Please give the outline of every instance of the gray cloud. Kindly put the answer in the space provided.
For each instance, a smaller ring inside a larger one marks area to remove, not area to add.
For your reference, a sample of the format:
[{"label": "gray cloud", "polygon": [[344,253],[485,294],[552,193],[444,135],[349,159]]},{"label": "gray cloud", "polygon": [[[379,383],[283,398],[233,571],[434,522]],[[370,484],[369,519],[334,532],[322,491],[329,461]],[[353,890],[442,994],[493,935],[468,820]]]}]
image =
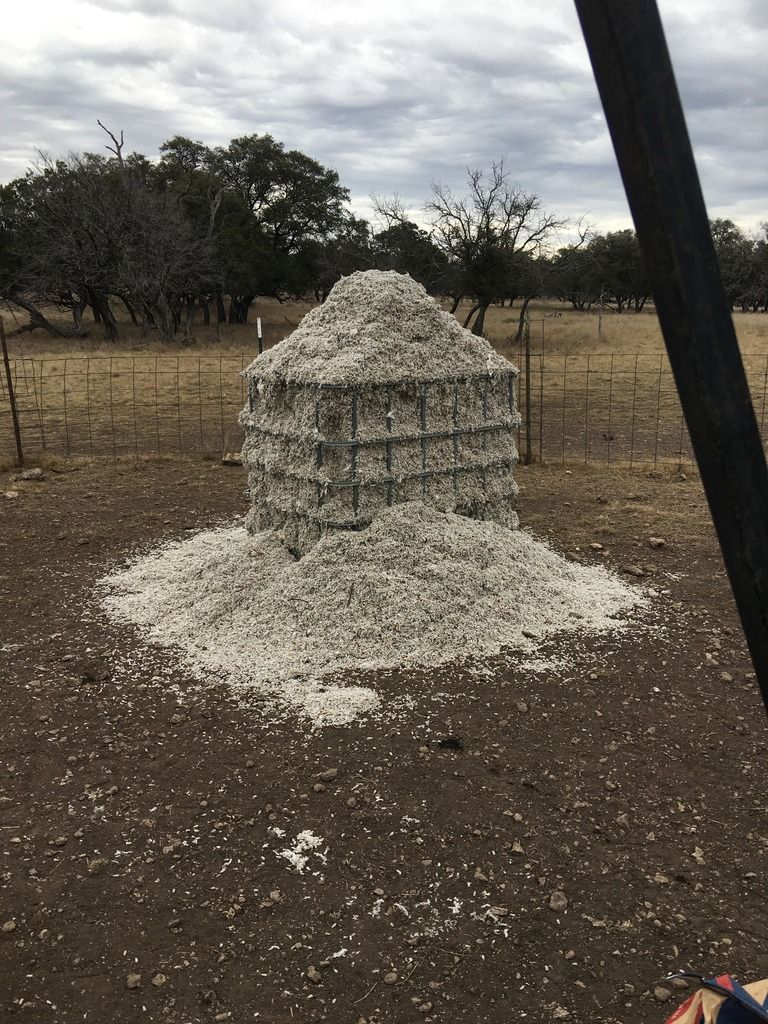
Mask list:
[{"label": "gray cloud", "polygon": [[[434,179],[460,189],[466,166],[487,166],[502,155],[514,178],[562,216],[586,215],[604,229],[628,225],[630,219],[571,0],[554,0],[541,8],[517,0],[501,8],[487,0],[459,8],[427,0],[418,3],[335,0],[321,6],[290,0],[278,4],[234,0],[59,0],[41,20],[38,6],[15,11],[0,73],[0,99],[5,113],[0,180],[21,174],[40,148],[56,153],[104,146],[95,118],[124,131],[131,148],[154,156],[161,142],[179,132],[218,145],[238,134],[267,132],[337,169],[362,214],[369,212],[369,192],[398,193],[418,212]],[[761,0],[733,0],[725,22],[720,0],[662,0],[662,12],[708,200],[712,211],[752,227],[768,215],[765,157],[768,140],[768,62],[764,61],[768,23]]]}]

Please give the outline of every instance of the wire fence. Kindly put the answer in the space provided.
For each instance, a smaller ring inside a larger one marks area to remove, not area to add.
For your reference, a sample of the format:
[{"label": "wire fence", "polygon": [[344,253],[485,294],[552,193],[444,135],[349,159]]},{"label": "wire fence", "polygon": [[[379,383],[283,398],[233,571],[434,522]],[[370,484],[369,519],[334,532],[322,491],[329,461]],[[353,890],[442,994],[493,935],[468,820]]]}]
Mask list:
[{"label": "wire fence", "polygon": [[[43,454],[112,457],[162,455],[211,458],[240,448],[242,433],[237,417],[247,400],[247,384],[240,374],[251,358],[247,353],[239,357],[213,356],[137,356],[10,359],[10,367],[25,455],[29,461]],[[666,354],[558,354],[517,352],[521,372],[516,385],[522,420],[517,439],[521,456],[525,461],[684,465],[693,462],[688,435]],[[765,441],[768,356],[744,356],[761,434]],[[3,378],[0,384],[0,457],[14,458],[15,446],[7,384]]]}]

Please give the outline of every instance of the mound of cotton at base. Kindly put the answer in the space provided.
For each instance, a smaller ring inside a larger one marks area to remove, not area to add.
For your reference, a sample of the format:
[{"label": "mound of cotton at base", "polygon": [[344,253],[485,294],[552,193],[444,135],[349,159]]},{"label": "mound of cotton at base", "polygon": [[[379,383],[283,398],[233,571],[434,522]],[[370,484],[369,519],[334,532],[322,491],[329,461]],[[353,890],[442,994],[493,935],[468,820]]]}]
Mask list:
[{"label": "mound of cotton at base", "polygon": [[199,678],[223,677],[234,689],[267,695],[323,724],[339,724],[376,709],[386,712],[373,688],[334,684],[334,678],[363,670],[437,666],[452,662],[489,658],[508,648],[529,656],[545,638],[562,633],[602,633],[627,627],[629,612],[645,605],[648,598],[603,567],[574,564],[528,533],[437,511],[416,502],[391,507],[362,532],[338,533],[324,538],[299,562],[268,532],[252,536],[239,526],[204,531],[150,551],[101,581],[103,607],[114,620],[138,626],[148,641],[180,650],[187,668]]}]

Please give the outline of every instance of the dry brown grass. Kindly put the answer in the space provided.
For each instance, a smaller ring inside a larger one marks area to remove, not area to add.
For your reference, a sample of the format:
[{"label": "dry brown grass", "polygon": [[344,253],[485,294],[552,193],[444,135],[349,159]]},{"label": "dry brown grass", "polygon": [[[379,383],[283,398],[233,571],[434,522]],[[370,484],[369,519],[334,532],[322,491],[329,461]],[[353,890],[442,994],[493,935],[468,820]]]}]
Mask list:
[{"label": "dry brown grass", "polygon": [[[262,317],[265,348],[275,344],[296,326],[311,304],[259,300],[254,306],[251,325],[195,326],[192,341],[164,343],[121,322],[121,341],[113,346],[104,341],[96,324],[88,339],[74,340],[25,335],[11,341],[25,440],[30,453],[69,452],[82,455],[208,454],[239,447],[241,433],[236,417],[246,398],[240,372],[258,353],[255,316]],[[552,302],[534,304],[531,309],[532,351],[531,373],[532,451],[546,459],[679,461],[689,454],[681,414],[654,311],[603,316],[602,337],[598,337],[598,318]],[[761,426],[768,425],[768,319],[758,314],[734,315]],[[494,307],[486,319],[488,337],[498,350],[520,364],[520,351],[513,345],[519,310]],[[0,455],[12,451],[12,432],[4,383],[0,383]],[[457,315],[462,321],[469,309],[465,304]]]},{"label": "dry brown grass", "polygon": [[[258,315],[262,320],[265,346],[269,347],[290,333],[312,306],[309,302],[278,302],[273,299],[260,299],[252,306],[251,323],[244,325],[194,325],[192,341],[163,342],[153,333],[145,336],[124,317],[120,323],[121,338],[115,345],[104,341],[99,325],[92,325],[90,335],[84,339],[53,339],[38,332],[9,341],[11,355],[48,359],[75,356],[194,355],[253,356],[257,350],[255,321]],[[533,350],[558,355],[612,353],[650,355],[665,351],[658,320],[652,307],[638,314],[605,312],[599,333],[599,317],[595,312],[579,313],[563,303],[543,301],[530,305]],[[513,340],[517,330],[519,309],[495,306],[489,310],[486,319],[486,334],[497,349],[508,355],[514,352]],[[736,312],[734,321],[743,352],[758,355],[768,354],[768,315]],[[471,305],[465,301],[456,313],[462,323]],[[0,314],[8,330],[14,326],[13,318],[5,311]]]}]

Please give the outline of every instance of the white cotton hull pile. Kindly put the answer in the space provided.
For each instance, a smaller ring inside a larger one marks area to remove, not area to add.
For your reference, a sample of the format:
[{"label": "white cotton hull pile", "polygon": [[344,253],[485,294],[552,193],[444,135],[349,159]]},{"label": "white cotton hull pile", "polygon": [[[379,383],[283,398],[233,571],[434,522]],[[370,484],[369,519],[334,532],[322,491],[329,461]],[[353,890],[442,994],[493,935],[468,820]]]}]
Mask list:
[{"label": "white cotton hull pile", "polygon": [[241,420],[246,432],[242,458],[248,469],[252,509],[247,522],[248,531],[276,530],[288,548],[304,555],[328,529],[362,529],[387,507],[416,500],[438,509],[516,527],[514,466],[518,458],[513,437],[519,421],[513,388],[517,370],[485,341],[464,330],[407,276],[388,272],[364,272],[341,280],[324,305],[312,311],[293,334],[248,367],[249,401]]},{"label": "white cotton hull pile", "polygon": [[149,641],[179,650],[187,668],[201,679],[223,678],[248,702],[250,696],[266,695],[275,714],[283,706],[308,716],[317,724],[341,724],[369,712],[388,713],[374,687],[349,684],[349,676],[364,670],[435,666],[472,659],[475,663],[502,653],[529,659],[546,640],[560,634],[602,634],[626,628],[630,611],[648,604],[646,595],[603,567],[574,564],[523,530],[511,531],[491,522],[480,522],[414,502],[388,508],[366,529],[325,535],[302,559],[296,560],[272,532],[251,535],[240,526],[206,531],[156,549],[102,581],[103,605],[113,618],[139,627]]}]

